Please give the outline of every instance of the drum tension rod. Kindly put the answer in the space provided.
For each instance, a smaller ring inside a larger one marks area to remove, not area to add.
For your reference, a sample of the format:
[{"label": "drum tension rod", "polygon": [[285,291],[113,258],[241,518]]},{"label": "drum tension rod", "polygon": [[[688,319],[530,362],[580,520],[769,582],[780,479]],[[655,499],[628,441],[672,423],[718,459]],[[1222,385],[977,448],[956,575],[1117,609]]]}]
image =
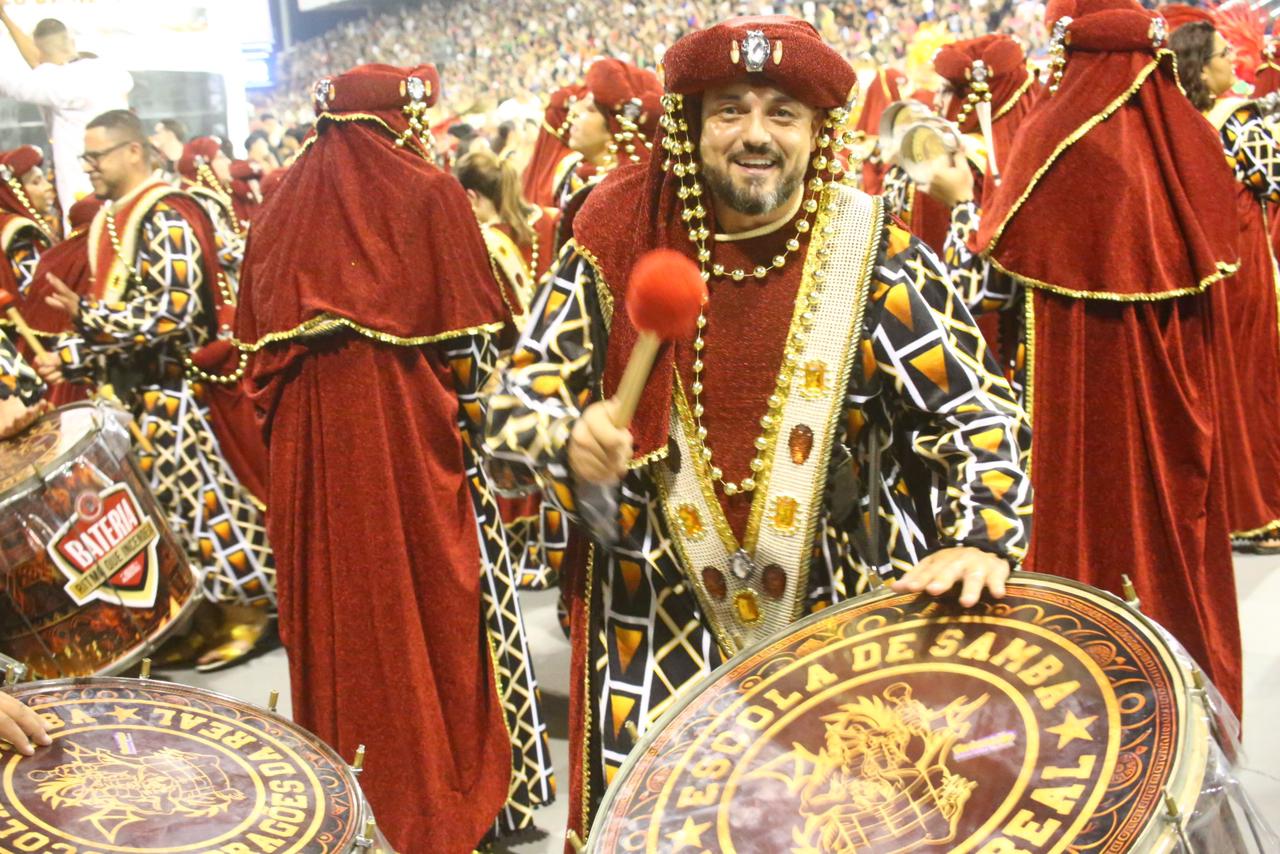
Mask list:
[{"label": "drum tension rod", "polygon": [[354,774],[357,776],[362,772],[364,766],[366,750],[365,745],[360,744],[357,749],[354,759],[350,767]]},{"label": "drum tension rod", "polygon": [[1181,849],[1184,854],[1194,854],[1195,849],[1192,847],[1184,826],[1182,814],[1176,801],[1170,793],[1167,787],[1164,787],[1164,801],[1167,817],[1173,824],[1180,843]]},{"label": "drum tension rod", "polygon": [[276,714],[279,700],[279,690],[272,690],[270,693],[268,703],[268,711]]},{"label": "drum tension rod", "polygon": [[1141,611],[1141,603],[1131,579],[1128,574],[1122,574],[1121,578],[1122,582],[1122,591],[1127,604],[1137,611]]},{"label": "drum tension rod", "polygon": [[585,844],[577,832],[572,829],[566,832],[566,840],[576,854],[582,854],[585,850]]},{"label": "drum tension rod", "polygon": [[151,678],[152,662],[151,658],[147,657],[142,659],[140,669],[139,678],[145,680]]},{"label": "drum tension rod", "polygon": [[366,852],[370,850],[375,844],[377,835],[376,822],[373,818],[368,818],[365,823],[362,835],[358,836],[355,841],[357,851]]},{"label": "drum tension rod", "polygon": [[634,744],[638,742],[640,738],[637,727],[634,722],[629,720],[624,722],[623,729]]}]

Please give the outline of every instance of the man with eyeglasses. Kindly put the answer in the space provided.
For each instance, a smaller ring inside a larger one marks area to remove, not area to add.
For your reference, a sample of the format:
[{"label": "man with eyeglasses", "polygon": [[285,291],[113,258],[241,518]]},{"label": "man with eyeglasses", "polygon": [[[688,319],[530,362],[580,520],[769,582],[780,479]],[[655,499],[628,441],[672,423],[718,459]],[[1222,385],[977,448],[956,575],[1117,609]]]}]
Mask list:
[{"label": "man with eyeglasses", "polygon": [[41,109],[52,146],[57,194],[63,211],[68,211],[77,199],[90,193],[90,183],[76,161],[88,121],[107,110],[127,108],[134,80],[127,71],[105,60],[78,52],[72,36],[65,24],[55,19],[41,19],[30,36],[9,17],[6,0],[0,0],[0,18],[29,68],[12,67],[9,63],[0,68],[0,95],[36,105]]},{"label": "man with eyeglasses", "polygon": [[[98,196],[107,202],[91,224],[88,250],[93,283],[82,298],[51,274],[48,304],[71,315],[74,330],[59,337],[49,353],[36,359],[36,370],[49,383],[67,380],[109,385],[132,413],[154,448],[136,448],[137,457],[152,489],[202,577],[205,595],[213,603],[275,609],[274,564],[256,494],[262,491],[252,445],[243,438],[257,435],[251,411],[233,380],[237,359],[234,348],[218,334],[232,323],[235,297],[220,269],[212,224],[197,199],[153,176],[153,155],[137,115],[118,109],[89,121],[80,158]],[[235,614],[225,643],[202,662],[207,666],[228,663],[251,649],[266,620]]]}]

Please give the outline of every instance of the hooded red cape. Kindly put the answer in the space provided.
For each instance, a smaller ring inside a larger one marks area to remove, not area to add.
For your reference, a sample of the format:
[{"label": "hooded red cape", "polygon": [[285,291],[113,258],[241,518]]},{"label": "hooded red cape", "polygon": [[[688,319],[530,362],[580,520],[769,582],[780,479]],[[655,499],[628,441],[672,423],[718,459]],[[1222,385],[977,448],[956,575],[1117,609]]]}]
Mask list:
[{"label": "hooded red cape", "polygon": [[317,130],[253,225],[243,269],[237,337],[255,350],[249,373],[269,444],[271,497],[268,529],[277,560],[280,631],[289,653],[295,719],[349,758],[364,743],[369,757],[360,783],[390,842],[404,853],[469,851],[478,844],[507,798],[511,753],[486,642],[479,590],[481,557],[466,470],[453,370],[436,343],[509,323],[474,215],[459,183],[435,167],[405,111],[434,101],[440,87],[433,67],[362,66],[317,89]]}]

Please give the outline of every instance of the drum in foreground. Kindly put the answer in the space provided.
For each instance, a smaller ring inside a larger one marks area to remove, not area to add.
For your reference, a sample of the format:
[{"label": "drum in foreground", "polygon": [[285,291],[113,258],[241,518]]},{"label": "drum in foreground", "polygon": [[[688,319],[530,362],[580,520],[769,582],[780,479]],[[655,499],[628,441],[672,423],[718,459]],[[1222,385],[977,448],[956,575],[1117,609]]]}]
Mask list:
[{"label": "drum in foreground", "polygon": [[829,852],[1050,852],[1170,851],[1178,844],[1201,793],[1210,745],[1209,716],[1186,669],[1157,629],[1119,600],[1087,586],[1021,573],[1009,582],[1007,598],[963,610],[952,600],[883,591],[828,609],[727,663],[642,740],[606,795],[588,842],[597,852],[754,852],[782,854]]},{"label": "drum in foreground", "polygon": [[274,713],[211,692],[148,680],[93,678],[23,684],[14,693],[44,717],[54,743],[26,758],[7,748],[0,755],[2,763],[0,845],[11,851],[243,854],[250,852],[333,854],[365,850],[391,850],[362,838],[368,813],[353,770],[317,738]]},{"label": "drum in foreground", "polygon": [[0,442],[0,652],[25,663],[34,679],[117,673],[133,665],[179,626],[199,596],[194,574],[129,451],[131,442],[113,410],[82,402],[52,412],[14,440]]}]

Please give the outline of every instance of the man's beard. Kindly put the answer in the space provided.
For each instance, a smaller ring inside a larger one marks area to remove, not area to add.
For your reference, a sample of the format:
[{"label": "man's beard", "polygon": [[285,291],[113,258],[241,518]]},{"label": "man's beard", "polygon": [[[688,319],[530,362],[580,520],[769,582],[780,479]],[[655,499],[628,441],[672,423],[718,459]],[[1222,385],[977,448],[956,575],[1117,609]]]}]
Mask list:
[{"label": "man's beard", "polygon": [[[739,186],[728,173],[705,163],[703,170],[712,194],[739,213],[751,216],[758,216],[774,211],[791,198],[804,180],[806,166],[802,163],[790,172],[784,172],[771,191],[753,185]],[[781,152],[771,146],[745,147],[743,154],[758,156],[770,156],[780,167],[784,162]]]}]

